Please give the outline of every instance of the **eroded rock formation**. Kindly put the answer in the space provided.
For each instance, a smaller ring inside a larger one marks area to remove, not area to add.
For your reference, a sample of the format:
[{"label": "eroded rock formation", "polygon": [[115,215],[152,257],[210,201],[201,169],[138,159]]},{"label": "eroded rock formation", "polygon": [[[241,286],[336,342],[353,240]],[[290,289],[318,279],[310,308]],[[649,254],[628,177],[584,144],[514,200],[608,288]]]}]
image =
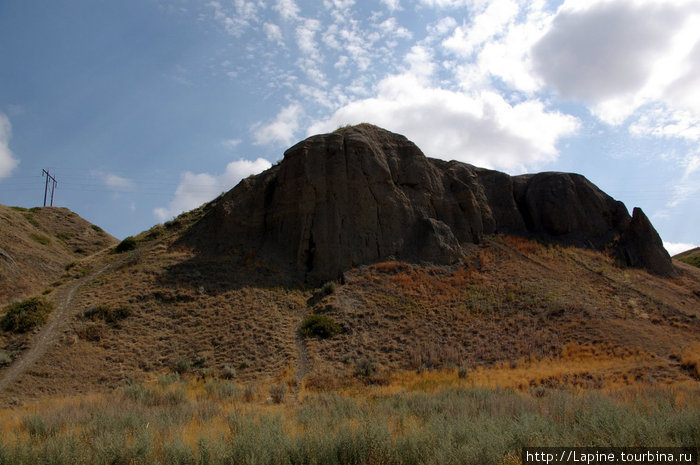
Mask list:
[{"label": "eroded rock formation", "polygon": [[481,241],[486,234],[503,233],[532,235],[538,238],[599,249],[611,248],[622,263],[666,275],[673,273],[670,259],[652,225],[638,208],[631,218],[624,205],[603,192],[581,175],[551,172],[511,177],[504,173],[475,167],[464,163],[426,158],[417,146],[404,137],[370,125],[341,128],[333,133],[313,136],[288,149],[280,163],[263,173],[248,178],[209,205],[205,217],[191,228],[183,240],[202,251],[224,254],[251,251],[277,263],[301,278],[315,282],[333,279],[348,268],[389,258],[447,264],[458,262],[464,257],[466,248]]}]

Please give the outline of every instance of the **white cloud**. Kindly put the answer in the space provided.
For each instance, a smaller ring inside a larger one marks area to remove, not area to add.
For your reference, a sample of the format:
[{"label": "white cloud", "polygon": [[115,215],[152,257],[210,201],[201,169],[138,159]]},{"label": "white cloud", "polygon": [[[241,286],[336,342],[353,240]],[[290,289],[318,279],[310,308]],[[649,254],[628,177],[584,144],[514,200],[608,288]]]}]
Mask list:
[{"label": "white cloud", "polygon": [[296,103],[291,103],[280,111],[274,120],[266,124],[255,124],[252,128],[254,139],[256,144],[263,145],[274,143],[288,145],[292,143],[300,126],[300,120],[303,115],[303,110],[300,104]]},{"label": "white cloud", "polygon": [[475,3],[473,0],[419,0],[418,3],[424,6],[431,8],[455,8],[466,7],[470,6]]},{"label": "white cloud", "polygon": [[313,19],[307,19],[297,27],[296,32],[297,44],[300,50],[303,54],[318,58],[319,56],[318,47],[314,37],[320,28],[320,21]]},{"label": "white cloud", "polygon": [[101,175],[106,186],[112,190],[121,191],[132,191],[136,188],[136,184],[132,181],[124,177],[109,173]]},{"label": "white cloud", "polygon": [[8,177],[20,162],[14,157],[12,152],[9,147],[9,141],[11,137],[11,124],[8,117],[4,114],[0,112],[0,179]]},{"label": "white cloud", "polygon": [[254,23],[258,23],[258,6],[256,2],[243,0],[234,0],[233,5],[233,11],[225,7],[218,1],[210,1],[207,5],[213,9],[214,19],[222,24],[227,33],[235,37],[239,37]]},{"label": "white cloud", "polygon": [[279,26],[275,24],[266,22],[263,26],[263,29],[267,38],[267,39],[280,45],[283,45],[283,38],[281,30]]},{"label": "white cloud", "polygon": [[188,171],[181,175],[180,183],[177,188],[173,199],[167,207],[161,207],[154,209],[153,213],[159,221],[164,221],[181,213],[195,208],[213,199],[220,194],[229,190],[244,178],[250,175],[259,173],[271,167],[270,162],[262,158],[254,160],[240,160],[229,163],[224,173],[220,175],[214,175],[206,173],[200,173],[196,174]]},{"label": "white cloud", "polygon": [[412,33],[404,27],[399,25],[395,17],[391,17],[380,23],[378,27],[384,35],[384,37],[394,37],[404,39],[409,39],[412,37]]},{"label": "white cloud", "polygon": [[534,99],[511,105],[495,92],[482,92],[478,94],[471,94],[428,86],[409,73],[387,77],[378,84],[376,97],[354,101],[337,110],[330,118],[311,124],[308,134],[330,131],[341,125],[369,122],[409,136],[428,156],[457,160],[481,166],[503,169],[513,172],[554,160],[558,154],[556,144],[562,137],[572,134],[578,127],[578,121],[573,117],[554,111],[547,110],[542,102]]},{"label": "white cloud", "polygon": [[277,0],[274,8],[280,15],[284,20],[288,20],[297,19],[299,12],[299,8],[296,4],[294,0]]},{"label": "white cloud", "polygon": [[400,0],[381,0],[381,3],[384,4],[387,9],[392,12],[401,9]]},{"label": "white cloud", "polygon": [[671,199],[666,206],[672,208],[676,207],[690,198],[694,198],[700,196],[700,184],[697,180],[698,174],[700,174],[700,148],[685,154],[678,162],[684,169],[682,176],[674,183],[671,189],[672,194]]},{"label": "white cloud", "polygon": [[659,0],[633,1],[607,1],[591,2],[567,1],[560,9],[550,29],[534,49],[535,68],[546,84],[552,87],[564,98],[581,101],[587,104],[600,119],[611,124],[619,124],[648,104],[657,109],[662,105],[672,114],[680,110],[692,111],[696,118],[700,117],[700,24],[700,3],[687,1],[672,2]]},{"label": "white cloud", "polygon": [[669,253],[672,256],[692,249],[698,247],[698,245],[690,243],[677,243],[667,242],[663,242],[664,247]]},{"label": "white cloud", "polygon": [[242,142],[241,139],[228,139],[222,141],[222,146],[225,148],[230,149],[234,149]]},{"label": "white cloud", "polygon": [[481,45],[495,37],[504,33],[507,29],[508,24],[513,21],[520,10],[519,4],[512,0],[495,0],[488,4],[485,10],[476,16],[470,24],[457,27],[451,36],[443,41],[442,46],[460,56],[468,57]]}]

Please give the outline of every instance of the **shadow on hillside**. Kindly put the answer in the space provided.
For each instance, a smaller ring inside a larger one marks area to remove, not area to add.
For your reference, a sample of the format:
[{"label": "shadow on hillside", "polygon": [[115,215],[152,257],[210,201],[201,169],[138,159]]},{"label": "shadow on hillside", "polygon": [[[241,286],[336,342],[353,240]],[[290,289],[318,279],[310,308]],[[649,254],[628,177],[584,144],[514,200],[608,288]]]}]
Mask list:
[{"label": "shadow on hillside", "polygon": [[212,295],[248,287],[267,288],[303,288],[308,286],[298,280],[292,279],[289,274],[263,262],[244,257],[221,257],[200,255],[188,260],[166,267],[164,273],[158,278],[158,282],[165,287],[176,288],[189,288]]}]

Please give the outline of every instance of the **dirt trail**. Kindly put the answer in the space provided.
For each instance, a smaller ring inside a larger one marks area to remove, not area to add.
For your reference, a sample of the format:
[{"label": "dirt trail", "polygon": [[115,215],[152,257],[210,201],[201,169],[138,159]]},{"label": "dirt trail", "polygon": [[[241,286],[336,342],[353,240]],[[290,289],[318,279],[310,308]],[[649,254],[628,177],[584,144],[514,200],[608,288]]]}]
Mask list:
[{"label": "dirt trail", "polygon": [[40,358],[46,353],[48,349],[58,341],[63,330],[73,314],[71,303],[76,291],[83,285],[95,279],[113,265],[107,265],[98,270],[61,288],[57,293],[55,297],[56,308],[51,314],[48,321],[34,338],[29,349],[22,354],[9,368],[0,373],[0,394],[24,373]]},{"label": "dirt trail", "polygon": [[303,379],[307,376],[311,369],[311,362],[305,340],[300,331],[301,324],[306,315],[306,309],[299,312],[299,320],[296,326],[295,335],[296,361],[296,370],[294,376],[295,383],[293,393],[293,398],[296,403],[300,403],[299,396],[303,381]]}]

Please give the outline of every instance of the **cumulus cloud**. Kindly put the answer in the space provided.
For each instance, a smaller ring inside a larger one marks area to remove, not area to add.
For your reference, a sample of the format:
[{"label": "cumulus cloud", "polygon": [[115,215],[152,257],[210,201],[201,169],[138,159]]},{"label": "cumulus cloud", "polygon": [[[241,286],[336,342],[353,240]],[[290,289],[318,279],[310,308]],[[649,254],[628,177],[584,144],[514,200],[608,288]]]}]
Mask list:
[{"label": "cumulus cloud", "polygon": [[275,143],[283,145],[288,145],[292,143],[300,126],[300,119],[303,115],[303,110],[300,104],[296,103],[291,103],[280,111],[274,120],[266,124],[255,124],[252,128],[255,144],[260,145]]},{"label": "cumulus cloud", "polygon": [[213,199],[221,193],[229,190],[244,178],[250,175],[259,173],[271,167],[270,162],[262,158],[254,160],[240,160],[229,163],[224,173],[220,175],[214,175],[206,173],[193,173],[188,171],[182,174],[173,199],[167,207],[161,207],[154,209],[153,213],[159,221],[164,221],[181,213],[197,207]]},{"label": "cumulus cloud", "polygon": [[663,242],[664,247],[669,253],[672,256],[692,249],[698,247],[698,245],[690,243],[683,243]]},{"label": "cumulus cloud", "polygon": [[337,110],[330,118],[311,124],[308,133],[314,133],[330,131],[341,125],[371,122],[396,132],[407,134],[428,156],[457,160],[481,166],[503,169],[512,173],[553,160],[558,154],[556,144],[563,137],[575,132],[579,123],[575,118],[556,111],[548,110],[543,103],[537,100],[530,100],[515,104],[510,104],[496,92],[482,92],[478,94],[470,94],[426,85],[411,74],[401,74],[386,78],[378,84],[376,97],[354,101]]},{"label": "cumulus cloud", "polygon": [[700,6],[697,2],[648,0],[644,1],[601,1],[584,3],[570,0],[564,3],[558,12],[549,30],[533,50],[534,68],[545,83],[557,91],[562,97],[586,103],[600,119],[612,124],[620,124],[643,106],[657,102],[663,103],[671,113],[684,106],[698,115],[698,105],[687,105],[688,99],[678,97],[688,91],[691,102],[700,100],[700,30]]},{"label": "cumulus cloud", "polygon": [[9,142],[11,135],[11,124],[9,118],[4,114],[0,112],[0,179],[8,177],[20,162],[14,157],[12,152],[9,147]]}]

